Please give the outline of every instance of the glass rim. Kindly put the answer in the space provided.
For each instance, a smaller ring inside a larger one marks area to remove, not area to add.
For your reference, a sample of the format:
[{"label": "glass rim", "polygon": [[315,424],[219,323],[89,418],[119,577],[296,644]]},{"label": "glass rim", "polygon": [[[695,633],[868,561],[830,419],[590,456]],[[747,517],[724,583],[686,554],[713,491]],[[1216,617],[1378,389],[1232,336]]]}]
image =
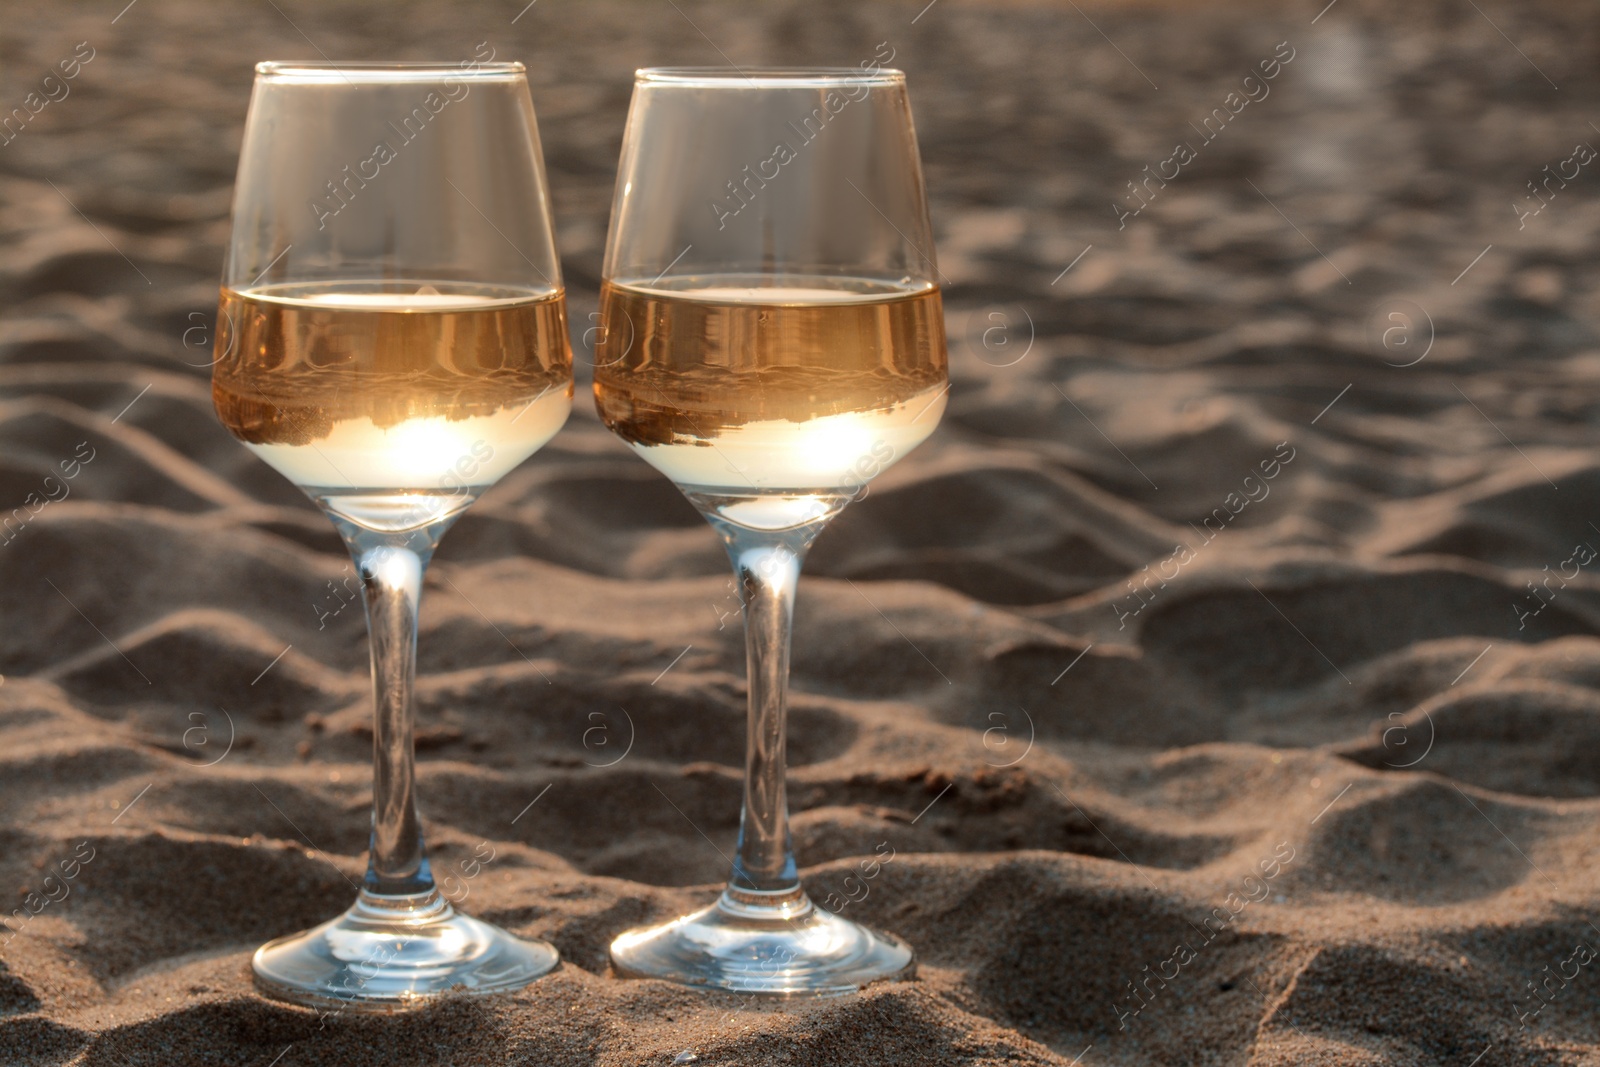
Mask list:
[{"label": "glass rim", "polygon": [[369,83],[398,83],[463,78],[483,80],[524,77],[527,69],[522,62],[476,62],[469,60],[432,62],[424,61],[261,61],[254,66],[258,79],[323,82],[338,81]]},{"label": "glass rim", "polygon": [[897,68],[817,67],[813,68],[705,66],[665,66],[640,68],[635,71],[635,84],[688,85],[704,87],[756,88],[787,87],[796,88],[845,85],[902,85],[905,81],[905,73]]}]

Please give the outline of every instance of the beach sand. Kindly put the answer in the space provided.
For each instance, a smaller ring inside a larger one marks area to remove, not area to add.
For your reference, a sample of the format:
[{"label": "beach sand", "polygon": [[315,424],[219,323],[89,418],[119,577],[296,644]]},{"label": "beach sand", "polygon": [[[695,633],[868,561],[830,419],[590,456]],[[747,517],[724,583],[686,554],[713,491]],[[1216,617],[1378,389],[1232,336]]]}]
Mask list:
[{"label": "beach sand", "polygon": [[[0,506],[27,514],[0,549],[0,899],[61,892],[0,948],[0,1064],[21,1065],[645,1064],[1478,1065],[1600,1064],[1600,799],[1600,488],[1595,166],[1569,162],[1600,120],[1598,5],[1140,4],[552,3],[145,3],[12,5],[0,41],[1,114],[86,41],[94,58],[0,150]],[[216,424],[205,371],[251,64],[260,58],[470,58],[481,41],[528,65],[547,155],[576,337],[590,322],[632,68],[655,63],[857,64],[887,41],[910,79],[945,281],[953,385],[943,426],[822,535],[802,582],[794,651],[790,783],[795,846],[813,895],[859,893],[843,914],[900,934],[919,951],[919,977],[843,999],[773,1005],[607,975],[609,938],[709,901],[725,875],[739,811],[744,658],[735,597],[716,538],[678,493],[602,428],[586,395],[590,353],[579,344],[580,398],[568,427],[448,533],[429,579],[420,634],[419,796],[436,874],[457,879],[466,911],[558,945],[563,966],[518,994],[330,1022],[252,991],[250,951],[346,908],[366,862],[371,745],[365,626],[328,521]]]}]

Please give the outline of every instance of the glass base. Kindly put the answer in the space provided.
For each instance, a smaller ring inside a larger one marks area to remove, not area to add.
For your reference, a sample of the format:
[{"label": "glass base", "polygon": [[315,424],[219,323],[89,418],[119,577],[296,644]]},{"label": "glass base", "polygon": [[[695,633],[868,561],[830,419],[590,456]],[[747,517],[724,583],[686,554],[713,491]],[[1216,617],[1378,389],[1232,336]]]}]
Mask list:
[{"label": "glass base", "polygon": [[381,896],[364,891],[346,913],[309,931],[270,942],[257,950],[251,962],[257,987],[267,996],[324,1009],[363,1012],[384,1012],[408,1009],[444,993],[490,994],[516,990],[552,970],[560,960],[555,949],[545,942],[518,938],[494,926],[459,913],[436,890],[420,896]]},{"label": "glass base", "polygon": [[913,977],[916,963],[911,948],[895,937],[869,929],[814,907],[803,892],[772,901],[730,889],[712,906],[663,925],[626,932],[613,941],[609,953],[614,970],[622,977],[661,979],[699,987],[773,996],[826,996],[853,993],[872,982]]}]

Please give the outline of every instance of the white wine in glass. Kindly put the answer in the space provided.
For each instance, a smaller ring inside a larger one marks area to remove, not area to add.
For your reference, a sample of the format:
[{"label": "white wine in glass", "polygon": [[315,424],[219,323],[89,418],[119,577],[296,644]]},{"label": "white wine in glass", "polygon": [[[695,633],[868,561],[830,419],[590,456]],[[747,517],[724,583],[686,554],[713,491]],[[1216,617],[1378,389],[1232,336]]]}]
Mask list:
[{"label": "white wine in glass", "polygon": [[597,403],[606,425],[678,485],[732,489],[831,489],[862,479],[922,442],[936,425],[946,380],[941,300],[932,284],[843,277],[711,276],[668,279],[651,288],[605,282],[601,300],[603,336],[626,340],[633,323],[647,324],[633,351],[612,360],[604,343],[596,376]]},{"label": "white wine in glass", "polygon": [[242,293],[224,289],[220,305],[221,349],[230,353],[214,367],[213,394],[220,421],[255,453],[332,512],[370,525],[415,526],[419,517],[442,519],[471,500],[465,486],[491,486],[554,435],[570,412],[572,384],[563,296],[559,291],[518,291],[483,284],[290,283]]},{"label": "white wine in glass", "polygon": [[269,995],[330,1010],[381,1011],[415,1006],[445,992],[492,993],[517,989],[557,966],[555,949],[459,913],[433,884],[414,795],[413,708],[417,618],[424,571],[443,533],[478,496],[550,439],[570,413],[572,377],[564,304],[535,120],[521,64],[263,64],[258,66],[235,192],[232,235],[219,308],[212,394],[220,421],[258,456],[306,492],[334,521],[360,572],[370,634],[375,711],[373,812],[368,867],[352,907],[325,924],[262,946],[251,961],[257,985]]},{"label": "white wine in glass", "polygon": [[739,840],[728,885],[713,905],[658,926],[626,932],[611,944],[612,967],[622,975],[770,995],[840,994],[914,971],[913,951],[900,940],[816,908],[802,886],[791,849],[785,785],[785,710],[792,611],[802,558],[823,527],[871,480],[930,435],[945,408],[947,366],[942,311],[919,160],[903,75],[890,70],[647,69],[637,73],[606,256],[595,373],[596,404],[606,425],[682,490],[723,538],[740,588],[746,632],[749,702],[745,792]]}]

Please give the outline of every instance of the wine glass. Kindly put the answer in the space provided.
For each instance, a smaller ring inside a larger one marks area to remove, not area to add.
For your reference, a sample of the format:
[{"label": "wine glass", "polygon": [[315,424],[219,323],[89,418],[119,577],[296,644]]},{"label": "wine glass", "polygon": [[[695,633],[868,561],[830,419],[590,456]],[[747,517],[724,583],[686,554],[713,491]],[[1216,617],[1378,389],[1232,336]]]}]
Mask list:
[{"label": "wine glass", "polygon": [[250,450],[305,491],[332,518],[360,572],[370,634],[374,698],[374,805],[368,868],[353,907],[327,924],[262,946],[252,958],[256,982],[269,996],[355,1011],[407,1007],[447,990],[486,993],[517,989],[557,965],[556,950],[461,914],[440,894],[431,875],[414,798],[413,709],[417,618],[423,573],[443,533],[479,495],[551,438],[569,414],[573,383],[564,303],[535,118],[521,63],[459,64],[260,63],[245,129],[218,320],[212,391],[219,418]]},{"label": "wine glass", "polygon": [[903,74],[871,65],[846,70],[648,69],[638,71],[626,130],[603,274],[595,379],[596,404],[606,425],[680,488],[722,537],[734,567],[746,628],[749,703],[746,778],[739,842],[730,880],[714,905],[660,926],[626,932],[610,946],[613,968],[622,975],[767,994],[839,994],[913,971],[913,952],[902,942],[815,907],[802,887],[792,853],[785,790],[785,706],[793,603],[803,555],[823,528],[870,480],[929,436],[944,409],[947,373],[941,301],[919,159]]}]

